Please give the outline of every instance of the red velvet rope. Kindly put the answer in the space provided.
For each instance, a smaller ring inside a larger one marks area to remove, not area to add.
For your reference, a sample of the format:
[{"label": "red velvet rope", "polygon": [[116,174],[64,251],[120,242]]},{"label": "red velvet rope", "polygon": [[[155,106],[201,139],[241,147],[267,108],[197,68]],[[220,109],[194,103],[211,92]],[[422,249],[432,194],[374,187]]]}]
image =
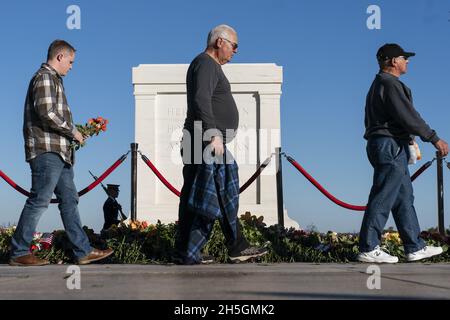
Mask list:
[{"label": "red velvet rope", "polygon": [[332,195],[315,180],[303,167],[292,158],[290,156],[286,156],[287,160],[301,173],[322,193],[329,199],[335,203],[336,204],[347,209],[358,211],[364,211],[366,210],[366,206],[358,206],[349,204],[342,201],[338,199]]},{"label": "red velvet rope", "polygon": [[127,157],[128,154],[126,154],[122,156],[95,181],[85,188],[79,192],[79,196],[82,196],[89,192],[93,189],[95,188],[102,182],[115,170],[124,162]]},{"label": "red velvet rope", "polygon": [[432,165],[433,161],[428,161],[421,167],[411,176],[411,180],[412,182],[418,177],[426,170]]},{"label": "red velvet rope", "polygon": [[266,159],[263,163],[257,170],[253,176],[240,188],[240,193],[244,192],[261,174],[262,172],[270,163],[273,155],[272,155]]},{"label": "red velvet rope", "polygon": [[18,185],[4,173],[4,172],[0,170],[0,177],[4,179],[10,186],[25,196],[29,197],[30,193],[28,192]]},{"label": "red velvet rope", "polygon": [[[92,183],[87,187],[77,193],[80,197],[84,195],[95,188],[96,187],[113,172],[116,168],[122,164],[125,159],[126,159],[127,155],[124,155],[118,160],[100,176],[98,180]],[[9,185],[17,191],[25,196],[29,197],[31,193],[27,191],[21,187],[17,184],[2,171],[0,169],[0,177],[4,179]],[[50,203],[58,203],[60,202],[56,199],[52,199]]]},{"label": "red velvet rope", "polygon": [[[314,179],[302,166],[291,157],[286,155],[287,160],[314,185],[317,189],[329,199],[336,204],[347,209],[358,211],[365,211],[367,207],[365,206],[358,206],[349,204],[342,201],[338,199],[331,194]],[[418,170],[414,174],[411,178],[411,181],[413,181],[419,176],[427,169],[432,165],[432,160],[426,163]]]},{"label": "red velvet rope", "polygon": [[[173,193],[177,196],[179,197],[181,196],[181,192],[177,190],[174,186],[170,184],[153,164],[145,155],[141,154],[141,158],[154,173],[163,184]],[[272,156],[269,156],[264,162],[257,170],[253,176],[240,188],[240,193],[244,192],[260,175],[264,169],[268,166],[271,161]]]},{"label": "red velvet rope", "polygon": [[141,154],[141,158],[154,173],[163,184],[173,193],[177,196],[180,197],[181,193],[167,181],[164,177],[153,164],[145,155]]}]

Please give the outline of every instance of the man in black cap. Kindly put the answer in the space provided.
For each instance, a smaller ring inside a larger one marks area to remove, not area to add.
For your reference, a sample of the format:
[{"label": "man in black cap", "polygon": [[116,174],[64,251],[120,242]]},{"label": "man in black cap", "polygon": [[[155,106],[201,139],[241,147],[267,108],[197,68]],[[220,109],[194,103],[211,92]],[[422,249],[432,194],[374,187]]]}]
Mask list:
[{"label": "man in black cap", "polygon": [[116,200],[119,194],[119,185],[111,184],[107,184],[107,190],[109,197],[105,202],[103,208],[105,222],[103,228],[104,230],[108,229],[113,225],[117,225],[121,222],[118,218],[119,212],[121,210],[121,206]]},{"label": "man in black cap", "polygon": [[391,210],[403,244],[407,261],[416,261],[434,256],[443,252],[441,247],[426,246],[424,242],[420,237],[420,229],[415,209],[413,203],[414,199],[412,185],[408,168],[409,150],[409,145],[414,143],[414,136],[418,136],[425,142],[431,142],[443,157],[448,154],[448,144],[439,138],[436,132],[430,128],[413,106],[411,91],[405,84],[400,81],[399,77],[407,72],[408,61],[415,53],[404,51],[398,44],[386,44],[377,51],[377,58],[380,69],[367,95],[365,111],[365,124],[366,130],[364,138],[368,140],[366,149],[369,160],[374,169],[373,184],[361,228],[358,260],[362,262],[377,263],[398,263],[398,258],[390,255],[380,249],[380,239]]}]

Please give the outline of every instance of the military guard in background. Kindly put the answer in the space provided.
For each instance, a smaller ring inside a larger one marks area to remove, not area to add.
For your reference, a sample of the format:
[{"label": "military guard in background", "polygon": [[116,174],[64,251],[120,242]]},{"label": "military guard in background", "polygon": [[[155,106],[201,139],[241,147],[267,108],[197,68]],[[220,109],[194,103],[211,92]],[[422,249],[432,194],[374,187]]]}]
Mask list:
[{"label": "military guard in background", "polygon": [[108,229],[113,225],[117,225],[122,221],[118,219],[119,212],[124,221],[127,217],[123,214],[121,205],[117,202],[117,198],[119,194],[119,185],[111,184],[107,184],[107,188],[108,198],[105,202],[103,206],[104,218],[105,220],[103,228],[104,230]]}]

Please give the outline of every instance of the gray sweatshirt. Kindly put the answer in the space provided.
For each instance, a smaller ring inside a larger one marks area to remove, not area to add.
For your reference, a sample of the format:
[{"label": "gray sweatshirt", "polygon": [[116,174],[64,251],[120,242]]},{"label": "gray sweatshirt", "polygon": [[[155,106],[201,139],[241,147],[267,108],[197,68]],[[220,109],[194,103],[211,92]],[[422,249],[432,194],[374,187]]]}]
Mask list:
[{"label": "gray sweatshirt", "polygon": [[[215,129],[220,130],[224,138],[224,141],[228,143],[233,139],[239,124],[239,113],[234,99],[231,92],[231,87],[229,82],[222,70],[221,66],[211,57],[205,53],[201,53],[191,63],[187,73],[186,84],[187,82],[187,100],[188,108],[184,128],[190,131],[194,131],[194,121],[202,121],[202,130]],[[234,134],[226,131],[231,129]],[[225,133],[229,133],[228,137]]]},{"label": "gray sweatshirt", "polygon": [[395,76],[381,71],[376,77],[367,95],[365,111],[365,124],[366,130],[364,138],[368,139],[372,136],[376,135],[389,136],[402,140],[406,140],[410,141],[414,136],[418,136],[425,142],[437,142],[439,138],[434,130],[432,130],[415,109],[413,105],[411,90]]}]

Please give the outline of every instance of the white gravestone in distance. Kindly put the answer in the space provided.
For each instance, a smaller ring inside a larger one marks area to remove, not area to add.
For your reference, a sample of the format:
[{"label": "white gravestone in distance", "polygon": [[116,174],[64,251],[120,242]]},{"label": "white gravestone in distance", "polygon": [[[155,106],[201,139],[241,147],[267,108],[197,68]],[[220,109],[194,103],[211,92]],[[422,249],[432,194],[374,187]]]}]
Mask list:
[{"label": "white gravestone in distance", "polygon": [[[162,174],[177,190],[181,190],[183,182],[180,143],[187,108],[186,95],[186,76],[188,65],[171,64],[167,65],[143,65],[133,68],[133,80],[135,100],[135,142],[139,144],[139,150],[149,158]],[[227,146],[234,156],[239,166],[239,177],[241,186],[252,176],[263,161],[280,146],[280,104],[282,77],[282,67],[271,64],[230,64],[222,67],[230,82],[233,95],[239,111],[240,122],[236,138]],[[166,188],[142,161],[138,161],[137,219],[155,223],[158,219],[165,224],[178,220],[178,212],[179,198]],[[257,216],[264,216],[264,221],[268,226],[278,223],[275,165],[275,157],[272,162],[255,182],[240,196],[239,215],[248,211]],[[285,209],[285,226],[299,228],[298,224],[289,218]]]}]

